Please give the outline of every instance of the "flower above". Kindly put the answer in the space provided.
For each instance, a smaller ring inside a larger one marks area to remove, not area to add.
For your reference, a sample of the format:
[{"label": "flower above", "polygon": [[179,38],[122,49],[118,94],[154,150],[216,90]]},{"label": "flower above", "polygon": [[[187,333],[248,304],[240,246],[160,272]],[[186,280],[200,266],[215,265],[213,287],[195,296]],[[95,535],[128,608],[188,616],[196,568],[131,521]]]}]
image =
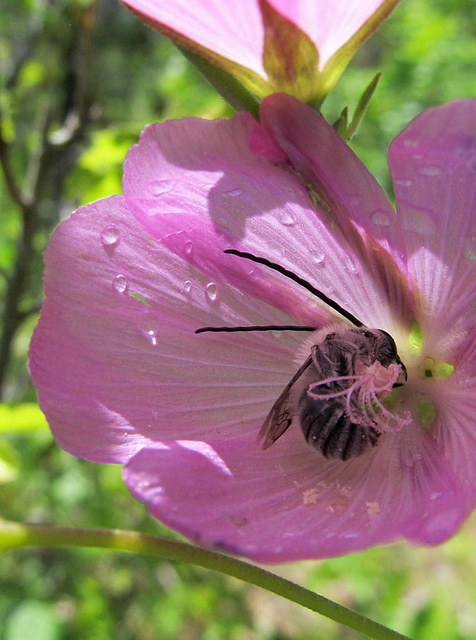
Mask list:
[{"label": "flower above", "polygon": [[[269,562],[332,556],[405,537],[420,544],[438,544],[455,533],[474,506],[476,491],[476,293],[475,288],[476,100],[459,101],[425,112],[392,142],[389,155],[398,211],[355,155],[321,116],[296,99],[281,94],[264,99],[259,125],[246,113],[224,121],[181,120],[148,126],[125,160],[123,194],[82,208],[57,227],[46,253],[45,302],[31,348],[30,363],[41,406],[61,447],[90,461],[123,463],[125,483],[154,516],[198,543]],[[291,392],[283,407],[293,409],[300,402],[325,403],[326,421],[316,415],[317,440],[309,442],[302,424],[291,411],[282,433],[264,448],[256,440],[273,406],[302,368],[300,397]],[[327,444],[321,429],[349,414],[362,433],[345,455],[342,443]],[[265,326],[275,330],[195,333],[197,329]],[[335,351],[344,354],[337,371],[325,369]],[[316,332],[284,330],[288,325],[315,328]],[[312,290],[318,290],[335,305],[326,305]]]},{"label": "flower above", "polygon": [[145,21],[179,45],[230,73],[260,98],[282,90],[306,101],[323,98],[335,84],[357,49],[388,15],[399,0],[335,0],[331,3],[327,0],[244,0],[224,3],[219,0],[171,0],[164,2],[157,0],[121,0]]}]

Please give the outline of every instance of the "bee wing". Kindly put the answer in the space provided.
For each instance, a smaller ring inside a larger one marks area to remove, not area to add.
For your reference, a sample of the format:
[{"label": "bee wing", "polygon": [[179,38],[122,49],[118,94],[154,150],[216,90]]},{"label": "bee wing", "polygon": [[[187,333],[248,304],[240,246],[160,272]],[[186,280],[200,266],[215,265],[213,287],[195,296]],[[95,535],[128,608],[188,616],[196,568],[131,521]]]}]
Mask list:
[{"label": "bee wing", "polygon": [[273,405],[264,422],[258,434],[258,441],[262,441],[262,448],[266,449],[284,434],[291,424],[294,417],[293,411],[289,409],[288,404],[289,399],[292,388],[295,383],[312,363],[312,356],[309,356],[290,381]]}]

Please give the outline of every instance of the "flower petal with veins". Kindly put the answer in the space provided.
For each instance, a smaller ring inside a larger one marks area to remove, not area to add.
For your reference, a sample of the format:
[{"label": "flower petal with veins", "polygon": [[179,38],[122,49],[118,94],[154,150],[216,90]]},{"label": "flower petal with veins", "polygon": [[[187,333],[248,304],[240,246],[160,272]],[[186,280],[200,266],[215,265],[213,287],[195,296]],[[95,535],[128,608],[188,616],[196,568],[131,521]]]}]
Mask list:
[{"label": "flower petal with veins", "polygon": [[[397,210],[360,162],[322,117],[288,95],[276,95],[264,100],[260,125],[245,113],[224,121],[210,122],[194,119],[151,125],[127,156],[122,195],[85,206],[59,225],[46,252],[45,303],[31,346],[30,363],[41,406],[61,447],[89,460],[124,463],[124,480],[153,515],[199,543],[270,562],[332,556],[405,537],[420,544],[438,544],[455,533],[475,504],[476,476],[476,356],[474,228],[476,216],[475,201],[476,100],[460,101],[422,113],[391,145],[390,163],[396,189]],[[308,444],[294,424],[269,448],[263,451],[255,441],[269,410],[309,354],[309,339],[296,332],[195,333],[197,328],[296,325],[328,327],[340,318],[295,281],[263,265],[224,252],[227,248],[263,257],[303,278],[372,328],[379,328],[393,335],[409,378],[379,415],[412,416],[396,431],[382,429],[377,445],[350,460],[327,459]]]}]

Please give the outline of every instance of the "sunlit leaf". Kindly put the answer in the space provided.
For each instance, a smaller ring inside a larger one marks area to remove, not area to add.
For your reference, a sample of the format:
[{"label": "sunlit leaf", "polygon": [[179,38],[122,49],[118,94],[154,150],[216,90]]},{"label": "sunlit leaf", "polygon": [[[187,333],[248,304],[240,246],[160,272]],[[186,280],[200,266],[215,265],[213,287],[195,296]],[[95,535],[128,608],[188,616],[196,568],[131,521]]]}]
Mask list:
[{"label": "sunlit leaf", "polygon": [[33,403],[26,403],[14,406],[0,404],[0,433],[14,433],[28,431],[44,431],[48,429],[47,421],[37,404]]}]

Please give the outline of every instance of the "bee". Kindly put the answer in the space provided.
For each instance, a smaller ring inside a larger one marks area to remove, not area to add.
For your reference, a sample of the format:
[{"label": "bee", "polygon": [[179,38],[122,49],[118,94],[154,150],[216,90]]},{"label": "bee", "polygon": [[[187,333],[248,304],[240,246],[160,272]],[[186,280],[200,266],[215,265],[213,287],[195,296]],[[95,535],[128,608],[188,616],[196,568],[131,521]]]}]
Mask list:
[{"label": "bee", "polygon": [[291,379],[271,408],[257,436],[263,449],[267,449],[283,435],[294,422],[299,424],[306,441],[324,457],[345,460],[356,458],[377,445],[380,436],[379,419],[383,417],[388,422],[395,418],[380,402],[381,391],[389,392],[389,388],[398,387],[406,382],[407,372],[397,352],[396,343],[390,334],[381,329],[368,328],[353,315],[306,281],[278,264],[246,252],[229,249],[225,252],[265,265],[298,283],[350,321],[353,327],[343,323],[319,330],[315,327],[288,325],[279,326],[273,325],[241,327],[203,327],[195,332],[223,332],[285,330],[315,332],[311,339],[310,353]]}]

